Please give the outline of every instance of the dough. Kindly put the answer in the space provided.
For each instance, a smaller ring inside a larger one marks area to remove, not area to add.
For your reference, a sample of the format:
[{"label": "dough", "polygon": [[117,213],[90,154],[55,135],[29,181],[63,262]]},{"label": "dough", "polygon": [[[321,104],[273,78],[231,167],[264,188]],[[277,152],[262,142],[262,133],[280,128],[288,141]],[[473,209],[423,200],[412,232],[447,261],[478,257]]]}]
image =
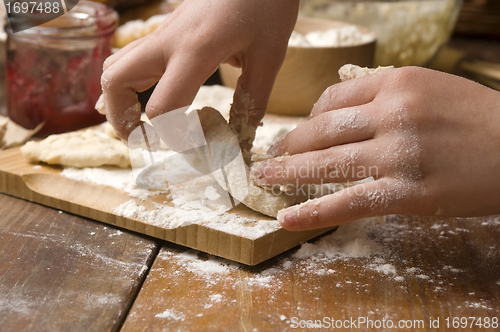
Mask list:
[{"label": "dough", "polygon": [[226,121],[218,111],[210,107],[206,107],[198,111],[204,133],[208,146],[208,157],[212,165],[212,169],[217,171],[213,173],[218,183],[236,199],[251,209],[272,217],[276,217],[279,210],[285,208],[294,204],[296,200],[296,195],[281,192],[277,187],[274,191],[265,189],[255,184],[250,175],[250,166],[244,163],[239,146],[238,137],[231,129]]},{"label": "dough", "polygon": [[169,14],[160,14],[152,16],[145,21],[140,19],[138,20],[129,21],[122,25],[117,28],[114,37],[113,45],[117,48],[121,48],[132,42],[141,38],[148,35],[157,29],[158,27],[165,19]]},{"label": "dough", "polygon": [[375,74],[379,72],[394,68],[393,66],[380,67],[374,68],[360,67],[356,65],[350,64],[346,64],[339,69],[339,75],[342,82],[359,77],[369,75]]},{"label": "dough", "polygon": [[88,130],[68,133],[56,135],[52,135],[43,140],[38,142],[32,141],[25,144],[21,149],[23,156],[31,162],[42,162],[80,168],[89,167],[97,167],[106,165],[115,166],[126,168],[130,167],[130,161],[128,149],[121,141],[114,139],[103,133],[88,128]]}]

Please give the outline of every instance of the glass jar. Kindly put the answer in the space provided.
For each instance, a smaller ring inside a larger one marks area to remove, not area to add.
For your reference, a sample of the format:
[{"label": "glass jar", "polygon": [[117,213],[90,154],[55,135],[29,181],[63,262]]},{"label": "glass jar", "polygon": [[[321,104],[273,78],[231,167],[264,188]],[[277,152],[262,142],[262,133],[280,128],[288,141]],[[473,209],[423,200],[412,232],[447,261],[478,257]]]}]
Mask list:
[{"label": "glass jar", "polygon": [[36,128],[41,123],[45,123],[37,136],[43,136],[75,130],[103,122],[106,119],[95,110],[95,104],[101,92],[100,79],[104,60],[112,53],[112,37],[117,24],[118,16],[116,12],[105,5],[96,2],[80,1],[71,11],[53,20],[38,26],[14,33],[10,28],[5,28],[8,35],[6,67],[7,102],[9,117],[18,124],[28,129]]}]

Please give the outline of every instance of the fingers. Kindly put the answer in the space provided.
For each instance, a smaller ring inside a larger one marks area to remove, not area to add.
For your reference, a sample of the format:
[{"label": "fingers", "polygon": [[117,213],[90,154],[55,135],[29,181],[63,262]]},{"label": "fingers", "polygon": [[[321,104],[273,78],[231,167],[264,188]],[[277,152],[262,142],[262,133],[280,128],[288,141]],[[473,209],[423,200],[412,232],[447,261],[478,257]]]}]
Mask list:
[{"label": "fingers", "polygon": [[105,61],[103,65],[103,70],[105,71],[106,70],[117,61],[126,54],[133,49],[141,44],[146,40],[147,36],[146,36],[128,44],[117,52],[108,57]]},{"label": "fingers", "polygon": [[276,47],[277,50],[271,55],[267,53],[267,48],[254,47],[237,61],[242,67],[242,73],[240,77],[234,94],[232,108],[231,106],[229,124],[239,135],[239,141],[242,149],[248,151],[251,149],[255,135],[255,131],[259,125],[265,113],[273,85],[286,53],[286,44]]},{"label": "fingers", "polygon": [[125,54],[117,61],[108,67],[101,77],[101,83],[103,91],[103,99],[108,120],[112,125],[120,138],[127,140],[130,133],[135,129],[139,122],[140,114],[140,107],[137,107],[138,101],[136,92],[145,90],[157,82],[161,75],[165,70],[166,64],[162,51],[157,43],[152,42],[153,38],[148,39]]},{"label": "fingers", "polygon": [[205,61],[200,61],[196,55],[175,54],[169,60],[166,70],[154,90],[150,98],[146,107],[146,113],[149,119],[152,119],[167,112],[188,106],[191,104],[199,89],[210,75],[215,72],[220,62],[216,59]]},{"label": "fingers", "polygon": [[394,213],[401,210],[400,202],[406,198],[400,195],[398,191],[398,185],[391,180],[385,179],[379,179],[379,180],[367,183],[359,184],[324,197],[308,201],[302,204],[293,206],[279,211],[277,218],[281,225],[286,229],[294,231],[305,230],[329,227],[371,216]]},{"label": "fingers", "polygon": [[302,153],[287,157],[280,157],[256,163],[252,167],[252,176],[255,182],[261,186],[290,185],[297,187],[306,184],[340,183],[341,182],[358,180],[370,177],[378,178],[384,175],[385,170],[377,164],[378,159],[375,150],[378,143],[374,140],[366,141],[338,146],[334,146],[327,149]]},{"label": "fingers", "polygon": [[326,89],[315,104],[310,114],[310,118],[314,118],[320,114],[328,111],[367,104],[374,100],[380,89],[380,83],[382,80],[385,73],[381,72],[376,75],[372,75],[361,77],[333,85]]},{"label": "fingers", "polygon": [[306,122],[290,132],[268,150],[268,154],[275,156],[280,156],[286,153],[293,155],[310,151],[326,149],[332,146],[356,142],[366,140],[373,137],[376,129],[369,119],[370,117],[366,109],[356,108],[348,108],[340,110],[322,113]]},{"label": "fingers", "polygon": [[155,88],[146,106],[146,113],[161,139],[172,149],[179,152],[198,146],[203,145],[203,136],[199,137],[198,135],[203,135],[202,131],[193,130],[194,123],[191,122],[185,112],[192,102],[200,87],[211,74],[216,70],[218,63],[203,62],[195,61],[192,56],[184,57],[173,56],[169,61],[167,69]]}]

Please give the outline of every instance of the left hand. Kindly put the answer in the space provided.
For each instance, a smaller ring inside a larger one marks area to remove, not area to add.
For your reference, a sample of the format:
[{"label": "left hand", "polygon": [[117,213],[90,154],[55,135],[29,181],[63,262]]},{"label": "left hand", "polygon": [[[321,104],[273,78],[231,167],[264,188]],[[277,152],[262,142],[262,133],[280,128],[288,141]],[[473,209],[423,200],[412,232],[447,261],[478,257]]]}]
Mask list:
[{"label": "left hand", "polygon": [[274,156],[291,155],[282,159],[261,162],[254,165],[253,173],[259,175],[258,182],[265,185],[288,184],[300,186],[305,184],[354,181],[373,176],[375,181],[355,185],[347,189],[279,211],[278,218],[282,226],[290,230],[303,230],[332,226],[365,217],[386,214],[444,215],[451,216],[474,216],[500,213],[500,93],[496,91],[460,77],[417,67],[407,67],[391,70],[333,85],[325,91],[313,108],[310,120],[289,133],[268,152]]}]

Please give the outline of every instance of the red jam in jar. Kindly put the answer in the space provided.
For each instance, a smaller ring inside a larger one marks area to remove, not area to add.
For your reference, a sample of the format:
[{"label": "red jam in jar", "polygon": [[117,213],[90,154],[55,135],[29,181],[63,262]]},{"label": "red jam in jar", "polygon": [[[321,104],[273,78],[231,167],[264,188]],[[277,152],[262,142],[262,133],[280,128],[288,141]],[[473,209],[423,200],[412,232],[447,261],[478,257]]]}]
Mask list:
[{"label": "red jam in jar", "polygon": [[104,60],[112,53],[112,39],[118,17],[116,12],[107,6],[96,2],[80,1],[71,11],[45,24],[15,33],[8,29],[6,70],[7,88],[7,104],[9,117],[18,124],[28,129],[33,129],[43,122],[44,124],[37,136],[43,136],[75,130],[103,122],[106,119],[95,110],[95,104],[101,92],[100,79]]}]

